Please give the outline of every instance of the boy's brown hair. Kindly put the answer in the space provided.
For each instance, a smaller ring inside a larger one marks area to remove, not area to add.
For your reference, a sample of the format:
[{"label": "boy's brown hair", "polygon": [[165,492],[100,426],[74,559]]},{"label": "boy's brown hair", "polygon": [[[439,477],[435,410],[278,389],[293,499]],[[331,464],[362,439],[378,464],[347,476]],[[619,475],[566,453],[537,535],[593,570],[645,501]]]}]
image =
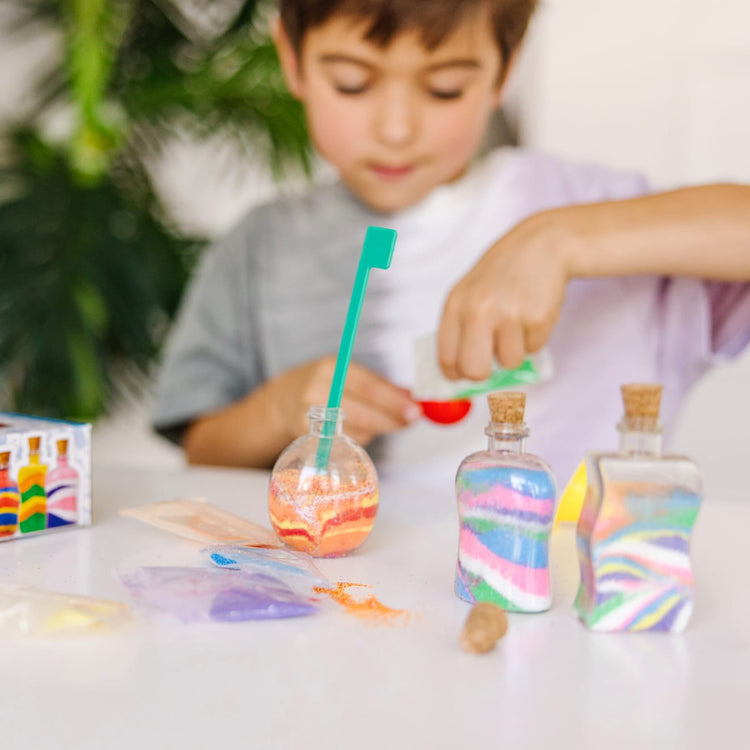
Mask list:
[{"label": "boy's brown hair", "polygon": [[431,50],[437,47],[465,17],[485,7],[489,8],[495,38],[505,64],[522,40],[538,0],[280,0],[280,18],[293,47],[299,54],[306,33],[312,28],[322,25],[335,16],[346,16],[367,21],[371,24],[364,38],[380,46],[387,46],[395,36],[404,31],[418,30],[427,49]]}]

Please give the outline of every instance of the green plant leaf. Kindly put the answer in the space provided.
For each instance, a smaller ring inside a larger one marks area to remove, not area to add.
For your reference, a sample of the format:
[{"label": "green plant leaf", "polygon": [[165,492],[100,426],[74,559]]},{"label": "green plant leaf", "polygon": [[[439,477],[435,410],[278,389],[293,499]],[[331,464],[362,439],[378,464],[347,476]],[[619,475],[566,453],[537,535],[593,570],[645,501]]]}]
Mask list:
[{"label": "green plant leaf", "polygon": [[[212,0],[208,24],[172,0],[14,0],[13,31],[19,34],[52,28],[64,41],[60,56],[43,67],[28,97],[34,107],[1,136],[7,144],[0,169],[0,372],[8,409],[50,416],[92,419],[114,406],[122,373],[150,373],[204,239],[185,236],[170,218],[152,184],[149,169],[163,144],[176,133],[189,133],[196,139],[226,137],[256,161],[261,157],[278,178],[294,170],[309,171],[310,148],[301,107],[285,89],[275,52],[262,22],[270,6],[265,0]],[[62,108],[75,113],[75,128],[55,143],[41,135],[47,115]]]}]

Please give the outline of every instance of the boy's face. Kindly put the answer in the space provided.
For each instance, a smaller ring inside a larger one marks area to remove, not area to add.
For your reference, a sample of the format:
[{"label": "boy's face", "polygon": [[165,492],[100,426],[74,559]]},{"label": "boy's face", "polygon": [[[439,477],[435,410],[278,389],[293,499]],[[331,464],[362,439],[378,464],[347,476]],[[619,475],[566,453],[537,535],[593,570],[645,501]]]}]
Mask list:
[{"label": "boy's face", "polygon": [[290,89],[304,104],[311,138],[319,153],[338,170],[344,182],[365,203],[381,213],[401,210],[423,199],[434,187],[460,177],[480,146],[491,114],[500,104],[502,83],[500,54],[492,34],[488,14],[481,12],[468,18],[432,52],[423,46],[418,32],[402,32],[384,49],[363,39],[368,24],[340,16],[308,31],[298,57],[280,29],[277,41],[282,64]]}]

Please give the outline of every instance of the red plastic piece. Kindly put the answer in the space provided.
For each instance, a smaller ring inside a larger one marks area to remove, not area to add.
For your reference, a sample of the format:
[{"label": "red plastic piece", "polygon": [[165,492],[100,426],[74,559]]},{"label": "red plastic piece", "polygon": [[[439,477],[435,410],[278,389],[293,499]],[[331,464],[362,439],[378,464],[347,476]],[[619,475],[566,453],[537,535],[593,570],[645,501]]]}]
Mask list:
[{"label": "red plastic piece", "polygon": [[438,401],[421,401],[419,402],[425,417],[434,422],[440,424],[451,424],[456,423],[464,419],[469,412],[472,404],[471,400],[466,399],[464,400]]}]

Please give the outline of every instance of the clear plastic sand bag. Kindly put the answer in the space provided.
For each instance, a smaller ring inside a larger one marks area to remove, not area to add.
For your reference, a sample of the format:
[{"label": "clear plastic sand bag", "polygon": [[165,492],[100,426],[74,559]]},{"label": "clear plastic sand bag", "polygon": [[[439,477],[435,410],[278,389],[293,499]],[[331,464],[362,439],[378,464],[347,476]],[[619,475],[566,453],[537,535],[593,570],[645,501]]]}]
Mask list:
[{"label": "clear plastic sand bag", "polygon": [[219,545],[206,548],[203,551],[215,566],[229,570],[241,570],[247,573],[266,573],[280,578],[297,591],[301,588],[326,587],[331,586],[330,582],[316,566],[311,556],[303,552],[279,548],[259,548],[234,545]]},{"label": "clear plastic sand bag", "polygon": [[236,622],[250,620],[288,618],[313,614],[319,606],[313,597],[296,591],[279,577],[265,573],[249,573],[239,570],[174,566],[147,567],[143,566],[121,573],[121,577],[137,605],[155,611],[170,613],[184,622]]},{"label": "clear plastic sand bag", "polygon": [[20,585],[0,585],[0,637],[62,636],[94,633],[117,629],[131,621],[131,609],[127,604],[108,600],[48,591]]}]

